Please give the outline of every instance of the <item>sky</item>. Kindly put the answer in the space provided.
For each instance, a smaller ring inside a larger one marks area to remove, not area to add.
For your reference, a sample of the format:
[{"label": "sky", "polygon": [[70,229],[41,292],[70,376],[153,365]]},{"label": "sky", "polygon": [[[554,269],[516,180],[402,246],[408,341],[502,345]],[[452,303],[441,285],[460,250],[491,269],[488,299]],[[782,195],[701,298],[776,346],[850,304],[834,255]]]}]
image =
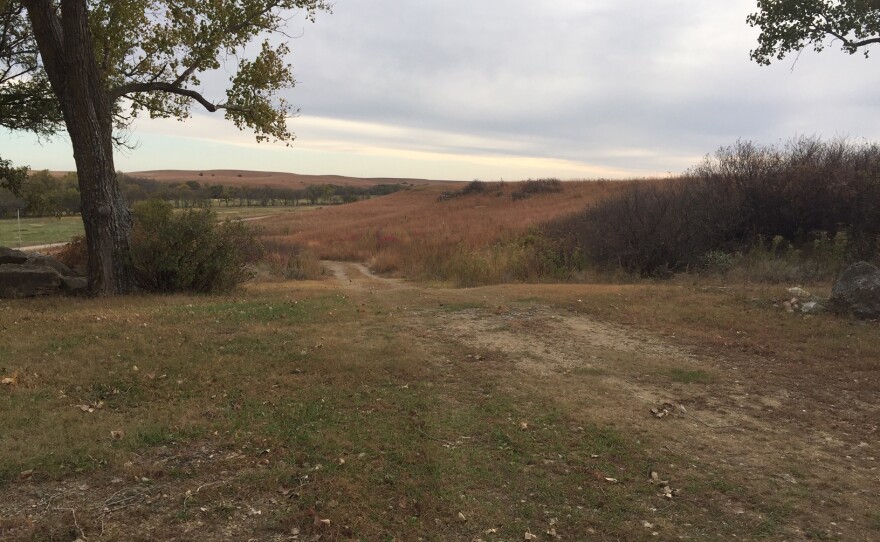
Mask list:
[{"label": "sky", "polygon": [[[719,148],[743,139],[771,145],[799,135],[880,141],[880,58],[847,55],[833,45],[820,54],[810,50],[763,67],[750,60],[749,51],[756,46],[757,31],[747,26],[745,17],[756,9],[756,0],[651,0],[334,0],[333,14],[321,13],[314,25],[294,16],[286,27],[297,84],[285,97],[301,110],[289,123],[297,138],[290,146],[256,143],[252,133],[239,131],[220,116],[196,110],[187,122],[140,119],[131,134],[137,149],[117,153],[116,166],[123,171],[162,169],[245,169],[372,177],[404,177],[463,180],[513,180],[544,177],[575,179],[650,177],[679,174]],[[41,143],[29,135],[0,131],[0,156],[37,169],[74,170],[69,142],[63,138]],[[220,99],[227,72],[204,78],[208,98]]]}]

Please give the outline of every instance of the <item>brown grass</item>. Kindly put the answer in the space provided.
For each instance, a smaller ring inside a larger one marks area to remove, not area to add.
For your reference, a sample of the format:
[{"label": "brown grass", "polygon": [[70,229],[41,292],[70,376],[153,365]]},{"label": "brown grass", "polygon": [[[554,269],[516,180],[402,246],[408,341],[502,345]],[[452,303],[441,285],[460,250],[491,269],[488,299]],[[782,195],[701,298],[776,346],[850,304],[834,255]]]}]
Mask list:
[{"label": "brown grass", "polygon": [[398,178],[359,178],[334,175],[306,175],[283,172],[271,172],[240,170],[156,170],[152,171],[130,172],[126,174],[132,177],[151,179],[161,182],[178,183],[194,180],[210,185],[217,184],[231,186],[264,186],[288,188],[303,188],[309,185],[330,184],[349,186],[367,187],[379,184],[390,184],[405,183],[411,185],[426,185],[445,182],[420,179]]},{"label": "brown grass", "polygon": [[[277,242],[307,247],[315,251],[320,258],[366,262],[377,271],[412,277],[465,281],[472,276],[474,283],[498,282],[515,277],[509,275],[525,256],[513,240],[547,220],[579,210],[617,190],[624,183],[604,181],[564,182],[563,192],[537,195],[516,202],[511,197],[523,183],[490,183],[485,193],[444,200],[438,199],[443,192],[462,188],[463,184],[429,185],[350,205],[321,209],[311,213],[268,219],[261,224],[267,237]],[[510,241],[509,246],[499,247],[506,241]]]}]

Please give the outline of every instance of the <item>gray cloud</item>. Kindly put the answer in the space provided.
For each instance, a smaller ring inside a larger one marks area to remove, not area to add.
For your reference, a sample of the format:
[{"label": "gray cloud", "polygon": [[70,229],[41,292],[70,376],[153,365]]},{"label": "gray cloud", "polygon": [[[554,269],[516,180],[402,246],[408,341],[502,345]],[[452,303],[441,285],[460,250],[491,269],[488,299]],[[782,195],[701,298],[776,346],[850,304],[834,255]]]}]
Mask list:
[{"label": "gray cloud", "polygon": [[[764,69],[749,61],[748,52],[755,42],[755,31],[745,25],[745,16],[754,9],[754,1],[706,2],[700,0],[643,2],[638,0],[536,2],[521,0],[371,1],[337,0],[335,14],[321,17],[316,25],[292,23],[292,33],[303,29],[303,36],[291,42],[299,86],[289,97],[305,114],[475,135],[500,141],[527,142],[536,155],[622,167],[677,171],[683,157],[699,156],[741,137],[770,142],[800,133],[878,138],[880,130],[864,119],[878,118],[880,104],[873,90],[880,81],[874,60],[850,57],[831,48],[821,55],[805,52],[791,71],[793,59]],[[621,156],[620,149],[640,149],[644,152]]]}]

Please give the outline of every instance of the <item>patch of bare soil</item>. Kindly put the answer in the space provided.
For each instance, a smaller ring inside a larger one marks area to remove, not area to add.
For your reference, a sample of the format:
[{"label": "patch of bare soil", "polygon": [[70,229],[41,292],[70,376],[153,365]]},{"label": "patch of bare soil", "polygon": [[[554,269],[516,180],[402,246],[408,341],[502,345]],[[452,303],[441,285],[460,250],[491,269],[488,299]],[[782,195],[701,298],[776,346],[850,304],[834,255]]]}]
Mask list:
[{"label": "patch of bare soil", "polygon": [[[530,386],[535,394],[552,395],[572,416],[591,422],[611,425],[685,464],[669,465],[682,484],[690,477],[711,478],[715,472],[743,487],[742,497],[731,496],[725,506],[736,514],[761,514],[755,508],[769,511],[763,521],[783,523],[782,531],[799,540],[825,536],[847,540],[874,540],[873,516],[880,494],[877,403],[841,401],[839,408],[828,407],[828,393],[834,394],[833,383],[819,384],[796,372],[768,371],[769,360],[756,355],[692,348],[676,343],[675,338],[658,336],[538,304],[513,308],[504,306],[504,301],[474,294],[474,300],[494,308],[429,308],[404,312],[411,335],[432,344],[460,343],[473,352],[467,359],[484,366],[512,386]],[[347,288],[377,288],[385,281],[356,265],[333,270]],[[433,290],[431,295],[443,298],[442,291]],[[388,292],[398,304],[407,302]]]}]

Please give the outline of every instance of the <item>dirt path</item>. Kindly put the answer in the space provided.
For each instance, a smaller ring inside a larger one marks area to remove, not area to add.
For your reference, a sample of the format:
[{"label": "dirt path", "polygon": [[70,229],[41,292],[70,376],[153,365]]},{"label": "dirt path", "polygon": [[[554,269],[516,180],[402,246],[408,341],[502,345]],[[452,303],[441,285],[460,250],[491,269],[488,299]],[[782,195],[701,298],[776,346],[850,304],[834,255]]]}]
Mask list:
[{"label": "dirt path", "polygon": [[[843,540],[870,540],[876,531],[864,530],[864,510],[872,510],[880,500],[880,472],[878,466],[877,404],[849,405],[848,409],[817,407],[827,401],[827,390],[791,375],[783,379],[768,378],[764,360],[755,358],[740,364],[721,351],[699,352],[664,337],[556,309],[538,300],[516,303],[486,294],[486,290],[434,290],[412,287],[404,292],[402,282],[377,277],[360,264],[326,262],[342,288],[355,292],[370,291],[379,302],[397,309],[406,332],[434,349],[452,343],[463,345],[470,351],[469,360],[493,372],[508,385],[531,388],[536,395],[552,395],[563,410],[585,423],[608,424],[623,428],[663,454],[677,456],[680,462],[669,466],[669,474],[682,482],[716,472],[730,479],[739,479],[751,495],[765,495],[784,504],[789,522],[803,526],[787,530],[794,539],[808,539],[812,529]],[[732,499],[724,504],[738,514],[756,513],[744,491],[743,502]],[[804,494],[814,495],[808,507],[804,507]],[[670,380],[670,374],[680,374],[680,381]]]}]

